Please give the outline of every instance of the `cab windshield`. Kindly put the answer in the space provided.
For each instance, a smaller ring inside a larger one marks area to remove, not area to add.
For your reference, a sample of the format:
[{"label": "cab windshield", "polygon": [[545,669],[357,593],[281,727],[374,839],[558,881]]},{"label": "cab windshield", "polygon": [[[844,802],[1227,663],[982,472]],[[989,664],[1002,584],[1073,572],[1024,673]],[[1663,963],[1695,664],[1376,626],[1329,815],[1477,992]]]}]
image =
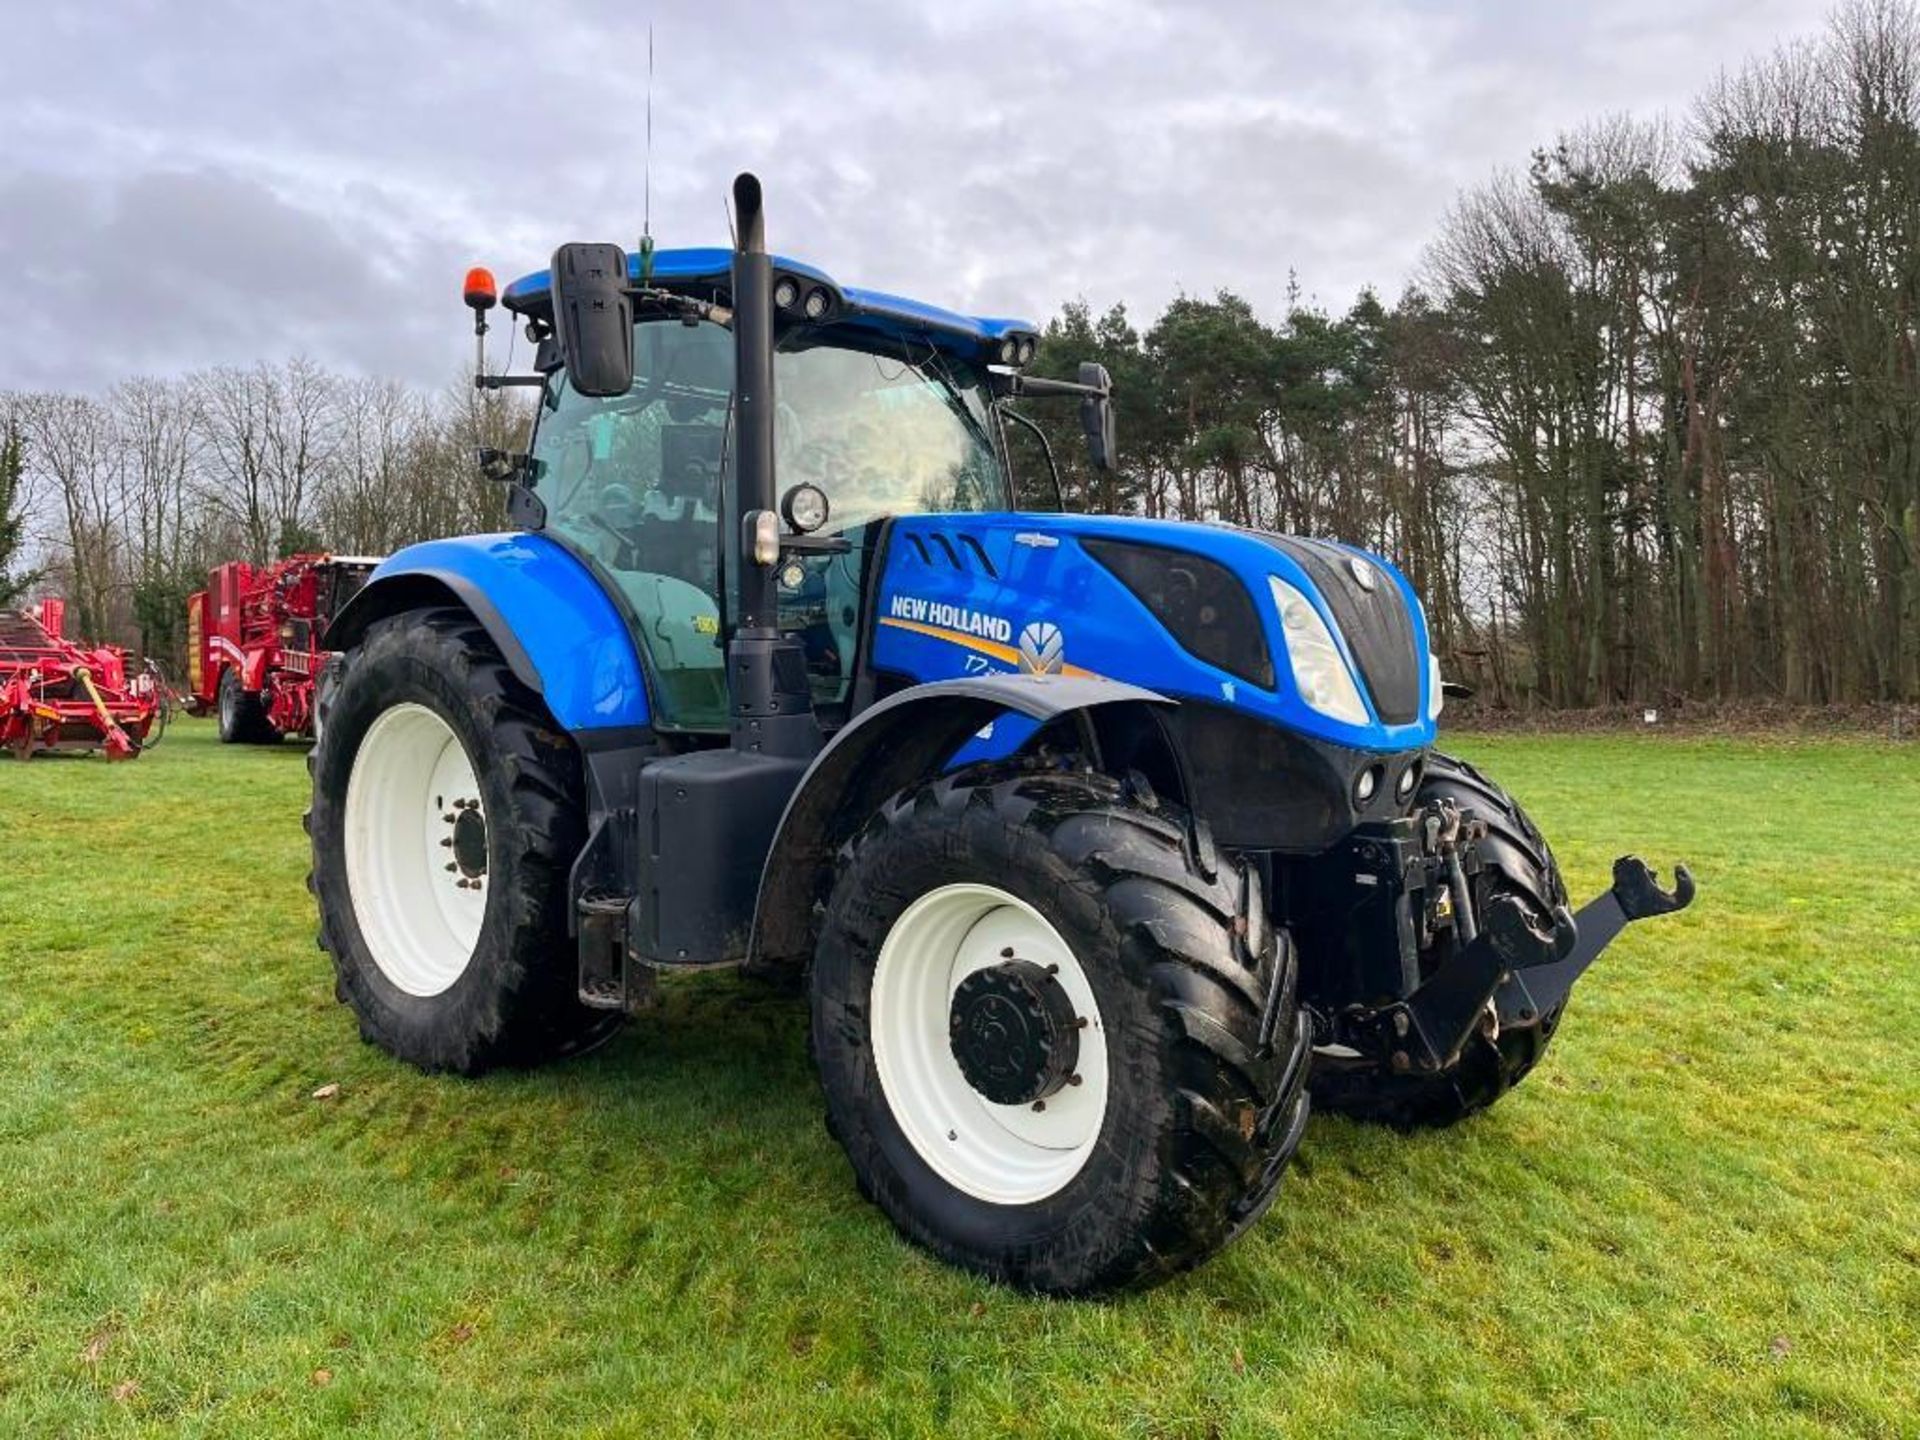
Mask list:
[{"label": "cab windshield", "polygon": [[[547,510],[547,529],[588,560],[620,594],[651,665],[656,726],[666,729],[724,731],[728,721],[724,660],[722,522],[731,452],[732,336],[716,324],[658,318],[635,326],[635,381],[627,394],[604,400],[579,396],[561,374],[548,387],[533,442],[535,486]],[[1006,509],[1008,493],[983,374],[917,346],[886,354],[810,340],[790,342],[775,354],[776,462],[781,491],[801,482],[817,485],[830,500],[826,532],[854,542],[848,554],[797,556],[780,571],[781,626],[804,643],[816,705],[830,723],[847,698],[858,637],[863,577],[877,520],[888,515]]]},{"label": "cab windshield", "polygon": [[1004,475],[992,438],[987,394],[978,372],[955,371],[934,351],[915,358],[820,345],[778,351],[775,362],[777,408],[776,457],[781,490],[803,481],[819,486],[830,499],[829,533],[858,528],[881,516],[997,509],[1006,507]]}]

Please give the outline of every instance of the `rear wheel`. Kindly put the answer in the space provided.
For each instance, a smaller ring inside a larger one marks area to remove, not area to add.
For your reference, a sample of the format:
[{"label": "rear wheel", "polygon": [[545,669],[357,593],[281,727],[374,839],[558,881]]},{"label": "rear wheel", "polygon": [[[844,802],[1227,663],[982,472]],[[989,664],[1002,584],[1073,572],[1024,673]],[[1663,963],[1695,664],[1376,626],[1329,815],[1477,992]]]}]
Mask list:
[{"label": "rear wheel", "polygon": [[[1369,1060],[1322,1054],[1316,1057],[1312,1085],[1315,1104],[1326,1110],[1406,1128],[1448,1126],[1489,1107],[1521,1081],[1540,1060],[1559,1023],[1565,1002],[1523,1026],[1498,1026],[1489,1014],[1448,1069],[1429,1075],[1398,1075]],[[1544,931],[1552,931],[1555,911],[1568,903],[1564,882],[1546,841],[1518,802],[1467,762],[1436,752],[1430,756],[1416,806],[1445,797],[1486,823],[1489,834],[1478,844],[1483,867],[1473,884],[1473,899],[1481,914],[1496,895],[1518,896]],[[1423,974],[1441,957],[1423,957]]]},{"label": "rear wheel", "polygon": [[[847,1151],[860,1186],[907,1238],[952,1262],[1021,1287],[1074,1295],[1148,1284],[1198,1263],[1252,1224],[1268,1206],[1305,1125],[1309,1030],[1297,1006],[1293,947],[1266,920],[1256,876],[1224,855],[1196,864],[1183,825],[1101,776],[987,771],[957,775],[896,795],[846,849],[829,899],[812,975],[813,1042],[833,1130]],[[1262,1017],[1276,1020],[1263,1044]]]},{"label": "rear wheel", "polygon": [[320,907],[320,944],[334,957],[339,997],[354,1009],[364,1038],[425,1069],[476,1073],[500,1064],[527,1064],[574,1051],[612,1032],[619,1016],[579,1005],[576,957],[567,936],[568,870],[584,839],[580,758],[534,695],[513,676],[484,630],[461,610],[410,611],[372,626],[331,690],[326,723],[313,755],[312,886]]},{"label": "rear wheel", "polygon": [[226,744],[264,744],[276,742],[282,737],[272,724],[259,694],[245,689],[239,670],[228,668],[223,671],[217,690],[217,723],[219,741]]}]

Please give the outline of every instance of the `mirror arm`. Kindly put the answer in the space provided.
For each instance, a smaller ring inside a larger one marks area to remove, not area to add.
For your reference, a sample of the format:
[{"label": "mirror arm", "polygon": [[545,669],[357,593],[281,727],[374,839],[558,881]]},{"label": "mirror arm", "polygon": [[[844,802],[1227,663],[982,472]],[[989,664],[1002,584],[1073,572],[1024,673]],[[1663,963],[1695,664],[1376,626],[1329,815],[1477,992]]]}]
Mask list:
[{"label": "mirror arm", "polygon": [[548,382],[549,377],[542,375],[475,375],[475,388],[482,390],[496,390],[513,387],[524,387],[545,386]]},{"label": "mirror arm", "polygon": [[1002,405],[995,407],[1003,417],[1011,420],[1027,430],[1038,439],[1046,460],[1056,494],[1056,502],[1061,513],[1066,513],[1068,508],[1066,503],[1063,484],[1049,439],[1043,429],[1030,418]]},{"label": "mirror arm", "polygon": [[1065,380],[1016,373],[1010,374],[993,373],[992,386],[996,395],[1006,398],[1042,398],[1069,397],[1102,399],[1110,397],[1110,389]]}]

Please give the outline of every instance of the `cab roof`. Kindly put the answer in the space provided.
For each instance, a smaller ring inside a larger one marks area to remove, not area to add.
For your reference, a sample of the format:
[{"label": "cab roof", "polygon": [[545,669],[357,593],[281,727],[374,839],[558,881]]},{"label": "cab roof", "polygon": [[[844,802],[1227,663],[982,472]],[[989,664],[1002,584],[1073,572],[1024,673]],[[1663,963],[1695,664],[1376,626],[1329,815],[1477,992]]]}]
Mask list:
[{"label": "cab roof", "polygon": [[[822,326],[890,339],[927,344],[961,358],[982,363],[996,363],[998,343],[1008,337],[1038,336],[1038,326],[1019,318],[970,316],[911,299],[871,290],[841,286],[818,268],[777,255],[771,259],[776,281],[783,275],[828,287],[837,302]],[[731,281],[732,251],[722,246],[659,250],[653,256],[651,283],[663,289],[711,296],[716,289],[725,293]],[[550,271],[542,269],[511,282],[501,298],[506,308],[517,314],[551,320]],[[628,255],[629,280],[640,282],[640,256]]]}]

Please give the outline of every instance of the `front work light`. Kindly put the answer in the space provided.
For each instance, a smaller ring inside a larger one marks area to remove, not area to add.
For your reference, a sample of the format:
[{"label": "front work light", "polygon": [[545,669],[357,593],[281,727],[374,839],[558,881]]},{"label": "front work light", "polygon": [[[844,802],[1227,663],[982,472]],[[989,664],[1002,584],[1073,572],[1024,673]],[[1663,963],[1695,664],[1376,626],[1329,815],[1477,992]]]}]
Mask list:
[{"label": "front work light", "polygon": [[828,497],[818,486],[802,481],[790,488],[781,499],[781,511],[791,530],[800,534],[810,534],[825,525],[830,513]]},{"label": "front work light", "polygon": [[1344,723],[1366,725],[1370,717],[1352,676],[1324,619],[1299,590],[1277,577],[1269,577],[1273,595],[1281,617],[1284,640],[1294,681],[1302,698],[1313,710]]}]

